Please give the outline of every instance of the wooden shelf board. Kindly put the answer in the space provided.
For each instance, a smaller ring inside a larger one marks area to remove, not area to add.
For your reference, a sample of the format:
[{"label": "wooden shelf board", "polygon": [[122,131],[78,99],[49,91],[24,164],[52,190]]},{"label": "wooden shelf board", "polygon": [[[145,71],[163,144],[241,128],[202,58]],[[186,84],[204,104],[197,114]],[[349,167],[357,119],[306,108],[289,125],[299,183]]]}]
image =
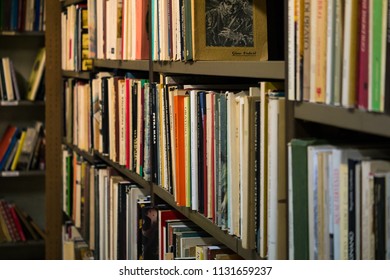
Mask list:
[{"label": "wooden shelf board", "polygon": [[63,141],[64,145],[68,147],[70,149],[77,153],[77,154],[81,156],[87,161],[92,164],[96,163],[97,162],[97,158],[92,154],[86,151],[82,150],[76,146],[72,144],[66,143],[66,141]]},{"label": "wooden shelf board", "polygon": [[147,60],[124,61],[120,60],[105,60],[97,59],[93,61],[94,68],[95,67],[101,68],[122,69],[126,70],[143,71],[149,71],[149,61]]},{"label": "wooden shelf board", "polygon": [[138,174],[132,171],[127,169],[123,166],[119,165],[118,163],[114,162],[108,158],[108,157],[97,152],[93,153],[100,159],[105,162],[110,166],[114,168],[117,171],[130,180],[135,183],[147,190],[150,191],[150,183],[146,181]]},{"label": "wooden shelf board", "polygon": [[153,62],[153,71],[157,72],[172,73],[179,73],[199,75],[227,76],[236,77],[248,77],[262,79],[271,79],[280,80],[285,78],[285,65],[284,61],[245,62],[239,61],[198,61],[194,62]]},{"label": "wooden shelf board", "polygon": [[297,119],[309,121],[337,127],[381,136],[390,137],[390,116],[382,113],[377,113],[367,112],[356,109],[349,109],[341,107],[332,106],[321,104],[303,102],[294,104],[294,115]]},{"label": "wooden shelf board", "polygon": [[71,71],[63,70],[62,72],[62,76],[70,78],[74,78],[81,79],[89,80],[91,77],[91,72],[87,71],[75,72],[77,71]]}]

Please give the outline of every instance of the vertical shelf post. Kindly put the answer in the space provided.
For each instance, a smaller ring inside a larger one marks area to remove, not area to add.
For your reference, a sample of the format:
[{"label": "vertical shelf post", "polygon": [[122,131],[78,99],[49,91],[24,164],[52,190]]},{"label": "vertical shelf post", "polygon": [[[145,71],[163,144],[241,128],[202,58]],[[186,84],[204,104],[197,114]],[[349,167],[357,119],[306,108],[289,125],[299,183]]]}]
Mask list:
[{"label": "vertical shelf post", "polygon": [[51,0],[53,1],[46,1],[46,34],[45,38],[46,54],[46,73],[51,73],[46,75],[45,81],[46,95],[46,175],[45,189],[46,199],[46,241],[45,251],[47,259],[62,259],[62,245],[61,236],[62,222],[61,195],[62,191],[61,170],[61,133],[61,115],[62,111],[61,102],[61,27],[61,5],[60,1]]}]

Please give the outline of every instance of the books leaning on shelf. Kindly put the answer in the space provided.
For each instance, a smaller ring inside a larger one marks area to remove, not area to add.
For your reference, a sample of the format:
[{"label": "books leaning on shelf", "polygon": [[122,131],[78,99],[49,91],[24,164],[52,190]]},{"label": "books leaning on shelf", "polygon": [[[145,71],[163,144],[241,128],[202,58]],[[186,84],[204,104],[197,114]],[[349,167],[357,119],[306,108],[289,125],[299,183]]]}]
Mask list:
[{"label": "books leaning on shelf", "polygon": [[87,5],[85,4],[69,5],[61,14],[61,33],[62,38],[61,42],[62,64],[62,69],[72,71],[86,71],[92,69],[92,61],[90,58],[89,43],[90,41],[88,29],[89,30]]},{"label": "books leaning on shelf", "polygon": [[383,147],[340,145],[327,144],[325,140],[313,139],[294,139],[289,143],[288,150],[291,161],[289,165],[289,191],[292,195],[290,203],[293,215],[289,221],[290,233],[290,259],[346,259],[355,260],[390,259],[390,241],[389,237],[390,229],[386,216],[390,208],[388,197],[390,193],[390,159],[389,148]]},{"label": "books leaning on shelf", "polygon": [[339,0],[333,1],[300,1],[289,1],[288,13],[289,23],[289,70],[289,99],[322,103],[377,112],[390,112],[390,87],[389,80],[390,66],[389,27],[390,17],[388,13],[390,5],[390,1],[371,1],[367,0],[357,1],[350,0],[344,1]]},{"label": "books leaning on shelf", "polygon": [[5,130],[0,141],[0,171],[14,171],[45,170],[45,160],[44,156],[45,140],[44,130],[41,122],[36,122],[35,126],[21,128],[11,125],[8,126]]},{"label": "books leaning on shelf", "polygon": [[147,191],[120,176],[111,168],[99,163],[88,163],[75,153],[64,148],[63,153],[64,171],[64,210],[73,221],[72,225],[66,223],[63,246],[67,258],[73,258],[76,244],[86,252],[91,251],[95,259],[123,260],[128,259],[152,260],[163,259],[215,259],[217,254],[225,254],[225,258],[239,258],[233,251],[221,245],[216,240],[178,212],[165,205],[152,205]]},{"label": "books leaning on shelf", "polygon": [[19,88],[17,81],[17,77],[15,69],[12,61],[7,57],[5,57],[1,59],[0,71],[0,100],[3,101],[9,101],[20,100],[21,98]]},{"label": "books leaning on shelf", "polygon": [[0,198],[0,243],[7,242],[25,242],[31,240],[41,240],[45,238],[45,234],[37,225],[27,213],[22,210],[17,206],[13,203],[8,202],[4,199]]},{"label": "books leaning on shelf", "polygon": [[[150,2],[146,0],[129,2],[120,0],[98,1],[88,1],[89,48],[90,58],[105,59],[140,60],[151,58],[156,61],[228,60],[251,61],[268,60],[268,40],[271,41],[271,59],[281,59],[283,51],[283,32],[276,32],[276,27],[282,25],[271,22],[268,26],[267,13],[283,11],[283,2],[262,0],[258,1],[249,0],[207,1],[196,1],[192,0],[176,1],[159,0]],[[271,32],[273,36],[268,36],[266,32]]]},{"label": "books leaning on shelf", "polygon": [[199,212],[230,234],[241,238],[244,248],[253,249],[257,248],[260,256],[278,259],[287,257],[285,211],[287,195],[284,187],[284,161],[286,153],[282,141],[284,137],[284,84],[263,82],[258,86],[220,84],[202,85],[177,83],[174,76],[168,77],[162,84],[150,83],[146,80],[133,78],[130,74],[123,76],[115,76],[109,73],[101,72],[92,81],[91,97],[83,88],[89,84],[83,82],[65,81],[65,112],[67,141],[79,146],[86,151],[96,151],[122,166],[153,182],[172,194],[177,204]]},{"label": "books leaning on shelf", "polygon": [[7,0],[5,1],[1,1],[0,6],[0,27],[0,31],[5,32],[10,31],[14,32],[37,31],[45,31],[45,0],[27,0],[23,1],[15,0]]}]

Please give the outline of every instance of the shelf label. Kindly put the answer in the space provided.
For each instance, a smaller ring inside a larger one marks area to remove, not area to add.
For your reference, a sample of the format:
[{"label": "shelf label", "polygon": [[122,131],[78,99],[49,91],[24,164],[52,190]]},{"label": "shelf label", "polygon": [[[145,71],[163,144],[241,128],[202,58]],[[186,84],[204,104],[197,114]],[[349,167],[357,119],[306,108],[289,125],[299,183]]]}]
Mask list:
[{"label": "shelf label", "polygon": [[1,101],[1,105],[6,106],[17,106],[19,103],[20,102],[16,100],[14,101]]},{"label": "shelf label", "polygon": [[19,176],[19,171],[3,171],[2,173],[1,171],[1,176],[4,177],[15,177]]}]

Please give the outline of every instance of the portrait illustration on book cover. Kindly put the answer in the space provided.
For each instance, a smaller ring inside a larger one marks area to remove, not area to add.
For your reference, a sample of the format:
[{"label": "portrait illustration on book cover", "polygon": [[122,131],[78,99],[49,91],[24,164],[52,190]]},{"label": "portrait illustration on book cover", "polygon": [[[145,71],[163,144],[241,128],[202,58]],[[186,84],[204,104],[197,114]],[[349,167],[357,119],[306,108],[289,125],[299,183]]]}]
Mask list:
[{"label": "portrait illustration on book cover", "polygon": [[268,60],[267,24],[266,5],[266,0],[198,0],[192,2],[194,6],[192,10],[193,24],[192,34],[193,40],[193,60],[227,60],[250,61]]},{"label": "portrait illustration on book cover", "polygon": [[206,1],[206,46],[212,46],[231,47],[235,46],[246,47],[254,47],[253,28],[253,9],[252,0],[224,0],[222,1]]}]

